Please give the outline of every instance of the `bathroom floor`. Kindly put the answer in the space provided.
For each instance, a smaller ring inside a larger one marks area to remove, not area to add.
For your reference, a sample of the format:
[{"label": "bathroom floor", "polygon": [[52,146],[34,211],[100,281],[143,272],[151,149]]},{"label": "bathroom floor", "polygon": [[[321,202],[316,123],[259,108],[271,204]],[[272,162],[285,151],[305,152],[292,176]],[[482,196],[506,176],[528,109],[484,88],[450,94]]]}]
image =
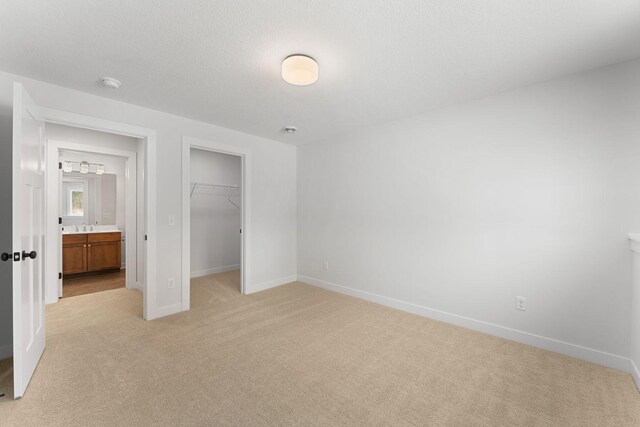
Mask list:
[{"label": "bathroom floor", "polygon": [[125,269],[121,269],[119,272],[74,278],[64,279],[63,284],[63,298],[87,294],[121,288],[125,288],[126,284],[125,279]]}]

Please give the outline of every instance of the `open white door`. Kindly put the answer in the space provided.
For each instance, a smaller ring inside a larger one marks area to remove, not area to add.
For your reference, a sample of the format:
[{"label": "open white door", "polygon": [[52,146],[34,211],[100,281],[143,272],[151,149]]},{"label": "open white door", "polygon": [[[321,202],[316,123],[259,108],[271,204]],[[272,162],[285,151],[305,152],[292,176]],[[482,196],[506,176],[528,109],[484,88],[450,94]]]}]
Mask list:
[{"label": "open white door", "polygon": [[43,274],[44,236],[44,171],[45,159],[43,131],[45,125],[38,118],[37,107],[21,84],[14,82],[13,117],[13,185],[12,189],[13,225],[13,300],[14,398],[19,398],[23,396],[43,352],[45,345],[44,310],[45,300]]}]

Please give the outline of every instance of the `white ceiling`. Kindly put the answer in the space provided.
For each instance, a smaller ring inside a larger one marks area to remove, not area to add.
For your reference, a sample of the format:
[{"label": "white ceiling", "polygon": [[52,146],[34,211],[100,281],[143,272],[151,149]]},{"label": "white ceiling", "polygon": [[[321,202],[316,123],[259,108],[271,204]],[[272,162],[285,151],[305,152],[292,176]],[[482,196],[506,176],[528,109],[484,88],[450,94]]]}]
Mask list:
[{"label": "white ceiling", "polygon": [[[0,69],[87,92],[148,107],[295,144],[320,140],[349,130],[588,69],[640,57],[640,0],[314,0],[134,0],[70,0],[62,1],[26,0],[1,0],[0,5]],[[280,77],[280,62],[288,54],[301,52],[316,57],[321,70],[318,83],[305,87],[288,86]],[[98,78],[107,74],[124,82],[118,92],[98,86]],[[283,134],[281,128],[293,124],[299,129],[296,135]]]}]

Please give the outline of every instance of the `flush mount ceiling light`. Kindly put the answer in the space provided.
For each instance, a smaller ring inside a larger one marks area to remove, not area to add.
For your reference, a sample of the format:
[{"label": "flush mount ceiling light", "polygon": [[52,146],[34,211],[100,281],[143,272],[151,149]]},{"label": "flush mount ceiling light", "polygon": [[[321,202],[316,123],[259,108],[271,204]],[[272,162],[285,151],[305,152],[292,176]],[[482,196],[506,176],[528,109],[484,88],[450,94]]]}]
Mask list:
[{"label": "flush mount ceiling light", "polygon": [[121,82],[119,80],[109,77],[102,77],[100,80],[103,85],[108,88],[113,89],[117,89],[121,86]]},{"label": "flush mount ceiling light", "polygon": [[285,81],[293,85],[304,86],[315,83],[318,79],[318,64],[312,57],[301,54],[294,54],[285,58],[282,64],[282,76]]}]

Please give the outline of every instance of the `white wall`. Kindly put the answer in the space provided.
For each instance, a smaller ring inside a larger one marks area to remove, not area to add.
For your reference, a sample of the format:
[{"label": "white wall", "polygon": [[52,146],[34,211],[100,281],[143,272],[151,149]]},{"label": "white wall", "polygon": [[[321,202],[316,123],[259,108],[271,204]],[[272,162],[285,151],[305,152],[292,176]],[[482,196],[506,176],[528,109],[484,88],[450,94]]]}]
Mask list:
[{"label": "white wall", "polygon": [[[618,367],[628,367],[630,307],[630,260],[627,243],[627,232],[640,229],[640,128],[638,94],[640,83],[640,61],[527,88],[389,123],[317,144],[298,147],[298,270],[300,279],[479,329],[562,351]],[[515,296],[527,297],[528,311],[515,311]],[[329,270],[323,271],[323,260],[329,261]]]},{"label": "white wall", "polygon": [[[252,270],[247,282],[248,290],[256,289],[265,283],[277,284],[286,281],[296,275],[296,147],[243,133],[169,114],[72,90],[0,71],[0,146],[11,146],[11,113],[13,81],[22,82],[35,101],[43,106],[157,130],[157,236],[149,236],[157,240],[157,282],[156,305],[161,310],[181,307],[181,169],[180,164],[182,146],[181,141],[183,135],[251,149],[252,161]],[[0,303],[0,314],[11,312],[11,298],[1,298]],[[0,337],[10,336],[5,330],[11,330],[11,321],[2,323]],[[11,156],[2,156],[0,170],[8,169]],[[175,288],[167,288],[167,278],[176,278]],[[176,216],[176,226],[168,226],[168,215]],[[3,186],[2,200],[8,201],[10,192]],[[10,283],[10,274],[2,276],[2,283]]]},{"label": "white wall", "polygon": [[[195,191],[191,198],[191,276],[196,277],[239,268],[241,256],[241,243],[239,231],[241,227],[241,211],[230,203],[220,190],[214,191],[204,188]],[[196,149],[191,149],[191,182],[241,186],[242,181],[241,170],[241,157]],[[231,198],[236,204],[240,206],[241,198],[237,195]]]}]

